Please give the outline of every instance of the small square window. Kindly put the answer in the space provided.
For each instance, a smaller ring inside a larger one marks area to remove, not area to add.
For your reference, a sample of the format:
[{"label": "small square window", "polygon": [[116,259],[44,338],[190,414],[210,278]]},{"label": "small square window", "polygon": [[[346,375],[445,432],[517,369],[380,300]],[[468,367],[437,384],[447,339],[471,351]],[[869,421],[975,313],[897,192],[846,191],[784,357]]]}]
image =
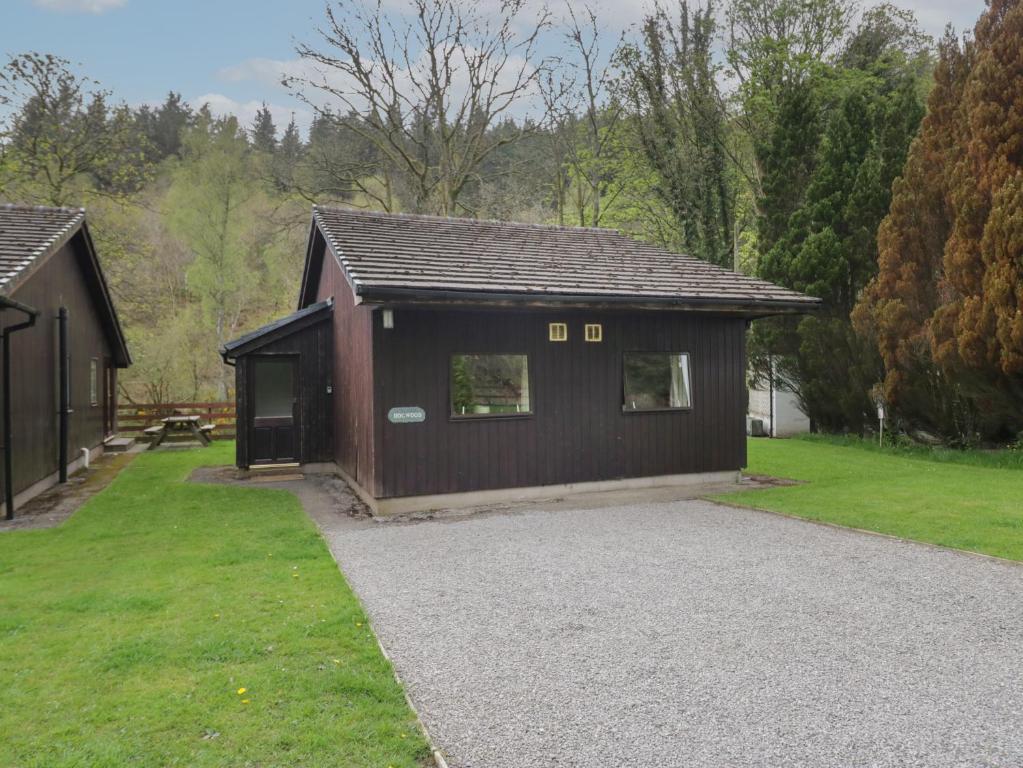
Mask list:
[{"label": "small square window", "polygon": [[562,342],[567,341],[568,336],[567,325],[566,323],[549,323],[549,341],[556,342]]},{"label": "small square window", "polygon": [[584,328],[585,332],[584,337],[586,342],[602,342],[602,324],[586,324]]}]

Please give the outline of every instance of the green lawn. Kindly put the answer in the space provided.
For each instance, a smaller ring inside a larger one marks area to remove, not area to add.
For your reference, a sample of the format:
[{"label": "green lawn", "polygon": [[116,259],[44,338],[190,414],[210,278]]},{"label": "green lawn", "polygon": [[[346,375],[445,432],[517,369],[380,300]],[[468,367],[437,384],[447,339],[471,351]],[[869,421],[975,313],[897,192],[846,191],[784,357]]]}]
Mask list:
[{"label": "green lawn", "polygon": [[109,486],[58,529],[0,533],[0,765],[7,767],[112,766],[422,766],[428,756],[427,746],[357,602],[294,496],[282,491],[188,484],[183,481],[197,464],[230,464],[234,446],[220,442],[210,449],[141,455]]},{"label": "green lawn", "polygon": [[818,520],[1023,561],[1023,471],[1016,452],[999,453],[877,449],[857,441],[812,438],[784,440],[750,439],[748,472],[805,481],[799,485],[717,496],[722,501]]}]

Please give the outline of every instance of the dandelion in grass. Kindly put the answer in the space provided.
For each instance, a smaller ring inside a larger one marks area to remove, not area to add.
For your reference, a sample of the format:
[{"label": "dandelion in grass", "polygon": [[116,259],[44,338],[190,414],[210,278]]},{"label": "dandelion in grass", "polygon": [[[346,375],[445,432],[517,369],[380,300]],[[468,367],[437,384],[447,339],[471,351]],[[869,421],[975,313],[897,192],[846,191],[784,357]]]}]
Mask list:
[{"label": "dandelion in grass", "polygon": [[243,687],[242,687],[237,690],[237,694],[239,695],[243,695],[247,692],[247,688]]}]

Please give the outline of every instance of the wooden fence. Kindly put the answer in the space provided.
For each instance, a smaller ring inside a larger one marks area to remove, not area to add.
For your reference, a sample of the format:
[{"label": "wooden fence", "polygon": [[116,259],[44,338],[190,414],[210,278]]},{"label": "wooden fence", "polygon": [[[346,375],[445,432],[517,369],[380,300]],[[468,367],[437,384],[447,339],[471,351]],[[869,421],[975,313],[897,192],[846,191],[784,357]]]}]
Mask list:
[{"label": "wooden fence", "polygon": [[234,402],[193,402],[150,404],[122,403],[118,404],[117,432],[126,436],[140,438],[147,427],[159,424],[162,418],[172,415],[186,415],[197,414],[202,417],[204,423],[214,423],[216,427],[212,434],[213,439],[233,439],[236,434],[236,411]]}]

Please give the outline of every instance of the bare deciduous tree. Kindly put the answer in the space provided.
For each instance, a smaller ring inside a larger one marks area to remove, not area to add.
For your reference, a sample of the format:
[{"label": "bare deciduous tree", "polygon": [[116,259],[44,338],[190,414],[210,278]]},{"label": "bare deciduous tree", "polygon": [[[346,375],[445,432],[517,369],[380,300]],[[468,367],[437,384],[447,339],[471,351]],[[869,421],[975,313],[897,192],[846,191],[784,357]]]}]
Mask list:
[{"label": "bare deciduous tree", "polygon": [[728,117],[717,83],[719,67],[714,60],[714,45],[717,35],[713,3],[692,9],[683,0],[676,17],[658,3],[644,22],[642,46],[624,46],[619,58],[623,71],[622,94],[628,101],[643,152],[660,180],[654,190],[673,211],[686,249],[691,253],[721,266],[733,264],[733,230],[735,210],[735,192],[729,152]]},{"label": "bare deciduous tree", "polygon": [[595,10],[586,4],[578,10],[568,3],[564,36],[567,46],[559,68],[545,80],[543,91],[546,107],[551,117],[551,125],[548,133],[552,146],[552,155],[559,164],[555,175],[556,199],[560,223],[564,223],[565,193],[570,186],[574,195],[573,206],[580,225],[600,226],[605,202],[611,202],[621,189],[608,174],[608,160],[623,112],[622,106],[611,94],[614,77],[613,62],[624,38],[624,32],[620,34],[609,54],[601,44],[604,35]]},{"label": "bare deciduous tree", "polygon": [[538,39],[550,20],[546,8],[527,22],[524,18],[524,0],[504,0],[496,21],[482,13],[471,0],[414,0],[407,15],[388,13],[380,1],[371,5],[351,1],[327,7],[326,25],[319,30],[325,48],[300,43],[296,51],[309,68],[305,74],[284,77],[284,82],[321,115],[332,109],[334,118],[374,147],[379,154],[376,172],[379,177],[366,184],[354,173],[351,181],[365,194],[383,205],[381,186],[390,196],[393,180],[399,177],[414,209],[450,215],[467,208],[458,200],[469,183],[480,180],[481,164],[492,152],[534,130],[538,121],[521,121],[517,133],[495,133],[490,129],[531,98],[548,63],[537,51]]}]

